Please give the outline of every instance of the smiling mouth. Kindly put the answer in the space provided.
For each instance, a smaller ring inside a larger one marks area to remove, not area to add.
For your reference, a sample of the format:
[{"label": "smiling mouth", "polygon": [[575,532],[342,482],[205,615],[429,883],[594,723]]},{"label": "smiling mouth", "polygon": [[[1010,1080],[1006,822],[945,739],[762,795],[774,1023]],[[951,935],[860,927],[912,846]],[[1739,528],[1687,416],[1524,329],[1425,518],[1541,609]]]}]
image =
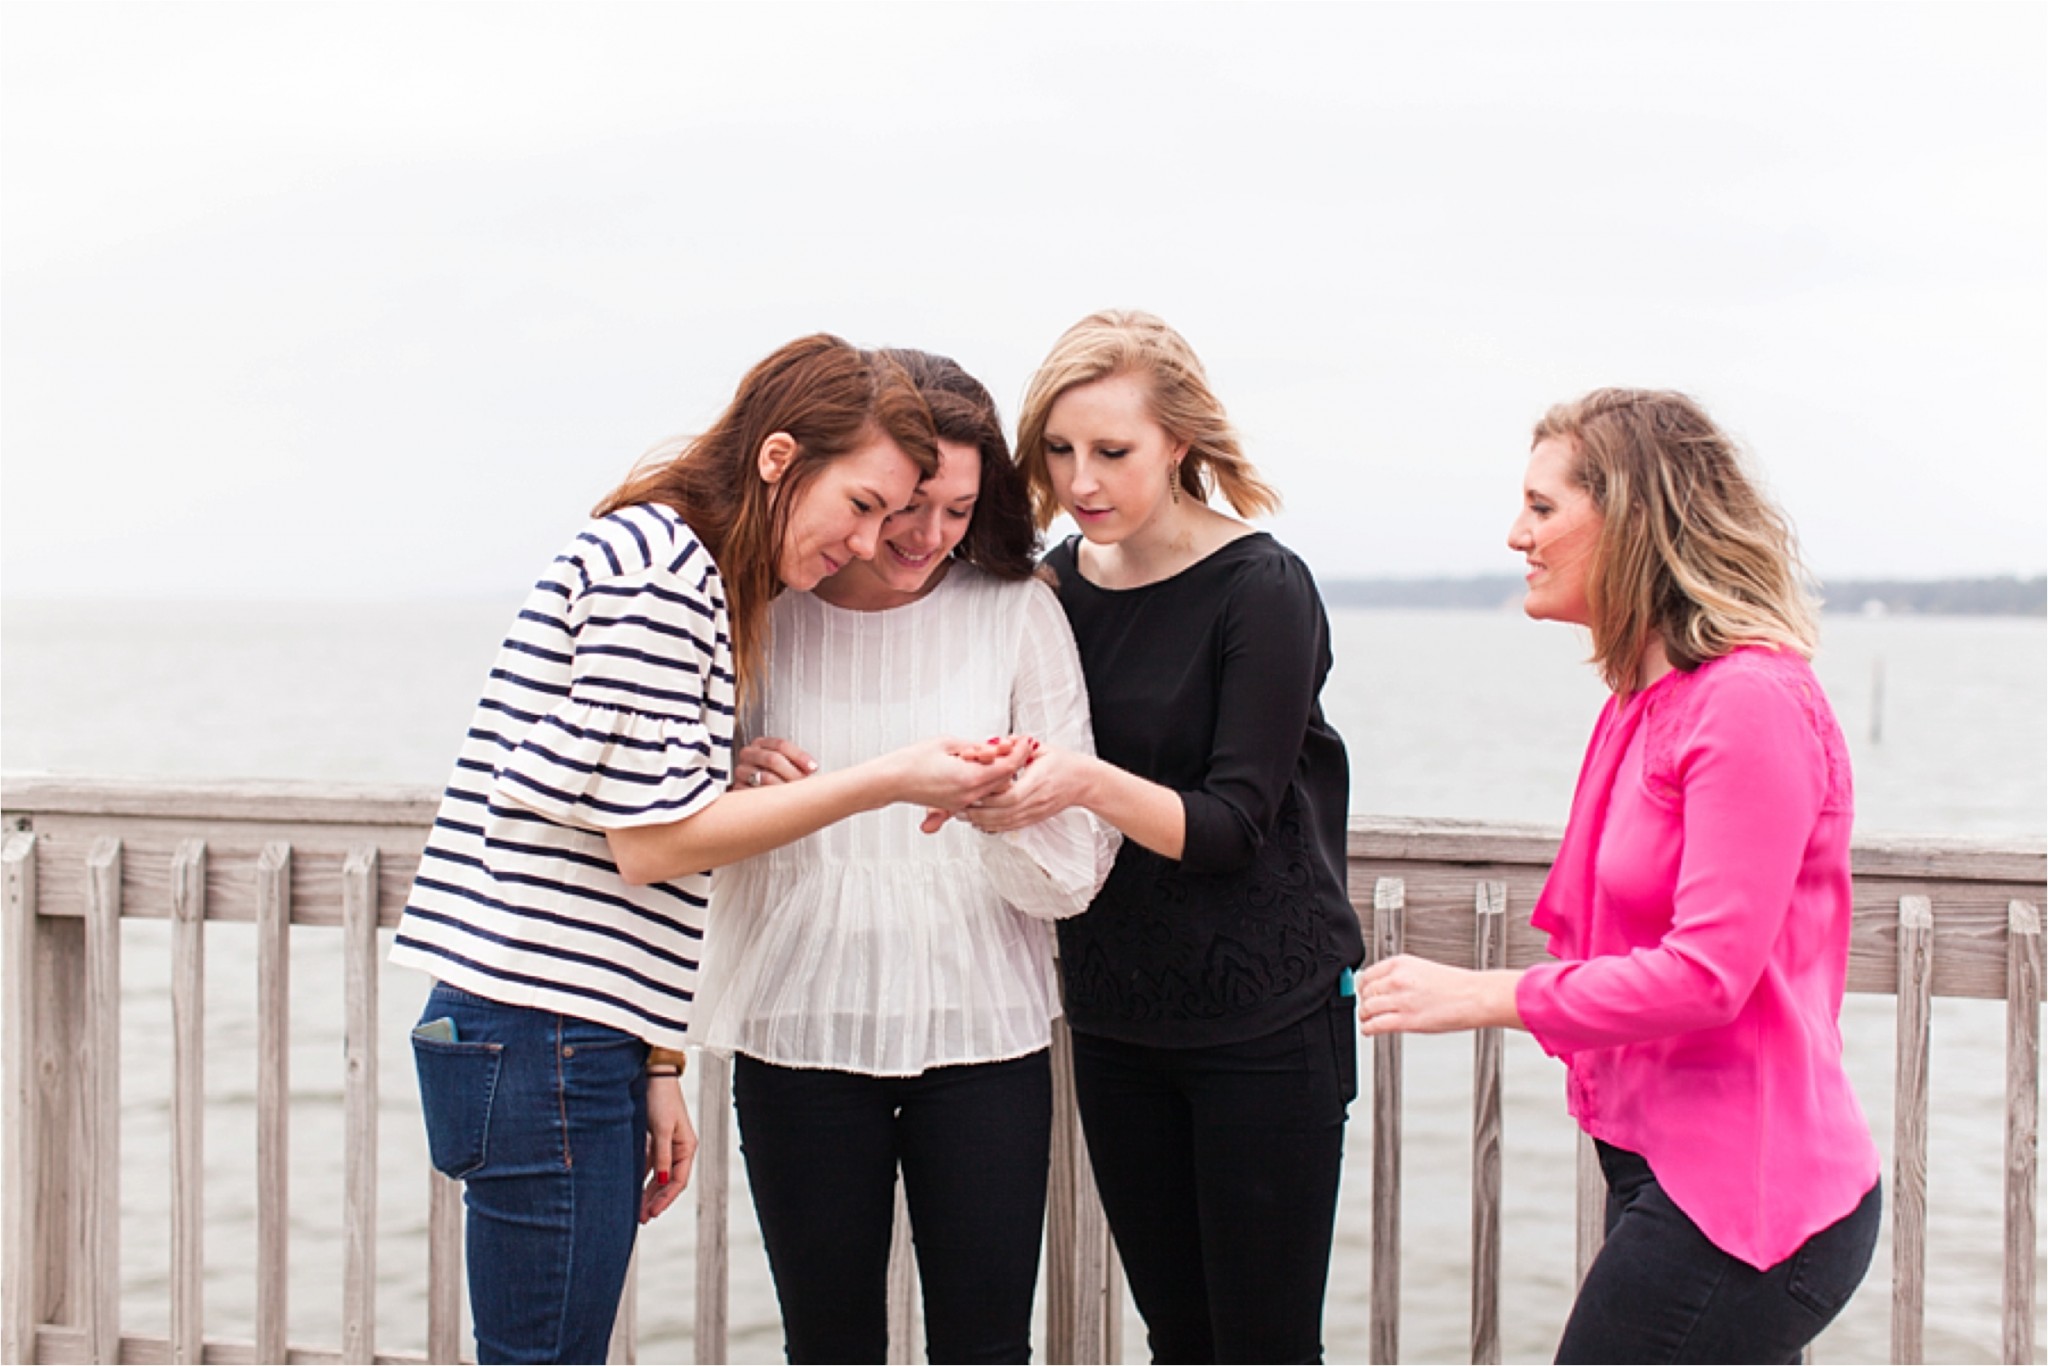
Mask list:
[{"label": "smiling mouth", "polygon": [[888,544],[888,548],[893,558],[908,568],[923,568],[932,562],[935,557],[936,551],[929,551],[919,555],[914,555],[892,544]]}]

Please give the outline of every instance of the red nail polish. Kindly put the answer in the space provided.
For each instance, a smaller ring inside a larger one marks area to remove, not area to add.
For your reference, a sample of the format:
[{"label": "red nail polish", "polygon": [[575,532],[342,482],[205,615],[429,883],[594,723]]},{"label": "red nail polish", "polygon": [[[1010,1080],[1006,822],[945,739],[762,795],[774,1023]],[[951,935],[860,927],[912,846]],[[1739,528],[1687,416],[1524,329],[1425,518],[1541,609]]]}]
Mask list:
[{"label": "red nail polish", "polygon": [[657,1184],[663,1186],[668,1185],[670,1177],[668,1171],[658,1171],[656,1175]]}]

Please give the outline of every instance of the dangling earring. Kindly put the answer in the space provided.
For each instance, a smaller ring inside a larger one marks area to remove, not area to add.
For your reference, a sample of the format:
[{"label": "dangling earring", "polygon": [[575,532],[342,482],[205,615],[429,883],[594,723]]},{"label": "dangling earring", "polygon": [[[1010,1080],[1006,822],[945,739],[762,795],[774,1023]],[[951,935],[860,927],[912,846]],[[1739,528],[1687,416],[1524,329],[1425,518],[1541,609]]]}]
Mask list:
[{"label": "dangling earring", "polygon": [[1179,465],[1177,461],[1168,466],[1168,482],[1173,503],[1177,505],[1181,502],[1181,486],[1179,476]]}]

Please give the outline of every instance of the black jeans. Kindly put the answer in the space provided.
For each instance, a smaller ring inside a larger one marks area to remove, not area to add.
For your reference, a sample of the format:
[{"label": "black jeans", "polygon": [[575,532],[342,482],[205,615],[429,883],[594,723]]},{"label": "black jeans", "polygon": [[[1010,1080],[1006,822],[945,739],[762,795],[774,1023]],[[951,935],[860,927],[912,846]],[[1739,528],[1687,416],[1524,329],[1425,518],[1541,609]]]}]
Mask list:
[{"label": "black jeans", "polygon": [[910,1078],[779,1067],[741,1054],[735,1061],[734,1094],[747,1173],[783,1317],[787,1358],[800,1362],[883,1362],[887,1355],[886,1282],[898,1164],[902,1172],[923,1296],[928,1358],[935,1362],[1027,1362],[1047,1190],[1051,1109],[1050,1056],[1044,1051],[1009,1061],[938,1068]]},{"label": "black jeans", "polygon": [[1609,1190],[1606,1208],[1606,1240],[1581,1287],[1558,1350],[1557,1362],[1714,1363],[1790,1363],[1836,1317],[1867,1273],[1878,1235],[1881,1211],[1880,1185],[1875,1183],[1856,1208],[1834,1224],[1815,1233],[1791,1256],[1762,1272],[1716,1247],[1668,1197],[1641,1156],[1600,1142],[1597,1147]]},{"label": "black jeans", "polygon": [[1354,1000],[1334,995],[1329,1006],[1272,1034],[1239,1044],[1183,1049],[1126,1044],[1076,1032],[1074,1042],[1077,1098],[1096,1180],[1155,1362],[1320,1362],[1323,1314],[1348,1103],[1358,1092]]}]

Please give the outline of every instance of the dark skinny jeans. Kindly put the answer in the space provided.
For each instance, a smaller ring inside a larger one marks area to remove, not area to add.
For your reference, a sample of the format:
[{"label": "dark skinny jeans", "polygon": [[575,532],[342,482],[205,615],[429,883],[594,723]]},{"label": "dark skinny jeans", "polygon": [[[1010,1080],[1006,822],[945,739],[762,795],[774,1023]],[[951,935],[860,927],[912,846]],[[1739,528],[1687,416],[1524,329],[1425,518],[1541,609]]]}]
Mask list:
[{"label": "dark skinny jeans", "polygon": [[1759,1270],[1716,1247],[1670,1199],[1640,1155],[1599,1142],[1599,1156],[1609,1189],[1606,1205],[1606,1242],[1586,1275],[1555,1358],[1560,1363],[1791,1363],[1840,1312],[1867,1273],[1878,1234],[1881,1209],[1880,1186],[1875,1184],[1853,1211],[1810,1237],[1796,1252],[1767,1270]]},{"label": "dark skinny jeans", "polygon": [[1270,1035],[1234,1044],[1178,1049],[1129,1044],[1077,1032],[1073,1035],[1077,1099],[1096,1181],[1155,1362],[1318,1362],[1348,1104],[1357,1092],[1357,1032],[1352,997],[1333,995],[1328,1005]]},{"label": "dark skinny jeans", "polygon": [[909,1078],[776,1066],[741,1054],[735,1059],[734,1094],[744,1159],[784,1323],[789,1362],[883,1363],[887,1356],[886,1284],[900,1162],[923,1298],[928,1360],[935,1362],[1027,1362],[1047,1190],[1051,1112],[1050,1055],[1044,1050],[1015,1060],[937,1068]]}]

